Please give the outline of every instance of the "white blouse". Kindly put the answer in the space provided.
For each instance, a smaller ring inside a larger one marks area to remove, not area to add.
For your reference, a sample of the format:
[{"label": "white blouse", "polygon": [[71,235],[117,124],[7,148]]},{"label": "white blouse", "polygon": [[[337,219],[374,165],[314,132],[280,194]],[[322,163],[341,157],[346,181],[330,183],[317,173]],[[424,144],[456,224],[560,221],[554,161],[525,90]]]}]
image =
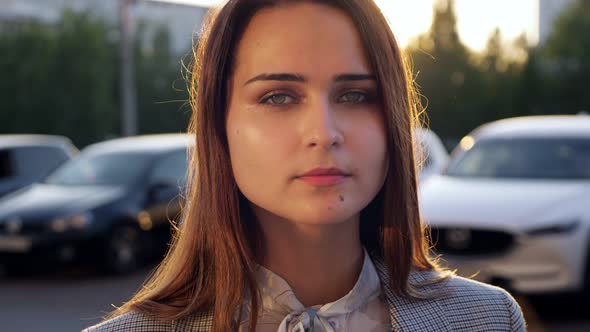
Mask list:
[{"label": "white blouse", "polygon": [[[256,332],[320,332],[365,331],[378,332],[391,330],[387,305],[381,291],[380,279],[369,255],[365,250],[363,266],[357,282],[350,292],[335,302],[305,308],[296,297],[288,283],[282,278],[264,267],[260,266],[257,272],[258,285],[262,296],[262,312],[258,319]],[[245,309],[242,314],[239,332],[248,331],[249,310]]]}]

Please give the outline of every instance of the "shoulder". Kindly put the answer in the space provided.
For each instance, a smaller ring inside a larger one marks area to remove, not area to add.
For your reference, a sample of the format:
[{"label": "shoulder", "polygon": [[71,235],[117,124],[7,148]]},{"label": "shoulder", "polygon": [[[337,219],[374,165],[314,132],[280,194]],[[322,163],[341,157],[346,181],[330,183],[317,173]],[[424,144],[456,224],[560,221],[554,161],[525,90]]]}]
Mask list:
[{"label": "shoulder", "polygon": [[153,332],[182,331],[207,332],[212,330],[212,314],[207,312],[194,314],[186,318],[178,320],[163,320],[137,312],[129,312],[102,322],[96,325],[87,328],[82,332],[122,332],[130,331]]},{"label": "shoulder", "polygon": [[450,322],[454,322],[457,328],[481,329],[486,327],[493,326],[509,331],[525,331],[525,323],[521,309],[513,297],[504,289],[461,277],[452,275],[444,277],[438,272],[426,271],[428,272],[412,272],[412,279],[425,293],[435,294],[434,300],[438,303],[445,312]]},{"label": "shoulder", "polygon": [[148,332],[153,331],[173,331],[174,329],[173,321],[160,320],[156,318],[137,312],[128,312],[85,329],[83,332],[112,332],[135,331],[144,331]]}]

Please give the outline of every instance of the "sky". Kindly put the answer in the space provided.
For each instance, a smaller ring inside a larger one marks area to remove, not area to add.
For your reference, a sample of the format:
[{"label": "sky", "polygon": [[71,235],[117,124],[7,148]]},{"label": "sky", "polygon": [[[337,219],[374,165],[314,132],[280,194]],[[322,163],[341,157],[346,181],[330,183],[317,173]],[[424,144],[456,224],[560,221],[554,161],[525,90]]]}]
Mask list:
[{"label": "sky", "polygon": [[[470,48],[477,51],[483,50],[490,34],[498,26],[506,42],[510,42],[525,32],[530,43],[537,43],[537,24],[538,0],[455,0],[458,30],[461,40]],[[405,46],[415,36],[429,29],[432,17],[432,7],[434,0],[375,0],[387,18],[393,31],[401,45]],[[221,0],[157,0],[170,2],[187,3],[209,6],[216,5],[222,2]]]}]

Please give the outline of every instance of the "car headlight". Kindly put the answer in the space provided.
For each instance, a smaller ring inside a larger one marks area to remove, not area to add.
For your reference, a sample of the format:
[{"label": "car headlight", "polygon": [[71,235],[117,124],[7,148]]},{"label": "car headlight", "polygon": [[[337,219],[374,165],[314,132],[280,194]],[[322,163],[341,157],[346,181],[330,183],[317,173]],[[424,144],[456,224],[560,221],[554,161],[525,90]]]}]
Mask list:
[{"label": "car headlight", "polygon": [[83,229],[87,227],[91,222],[93,217],[91,213],[87,212],[75,214],[67,217],[61,218],[56,218],[50,222],[50,228],[52,231],[60,233],[70,229]]},{"label": "car headlight", "polygon": [[563,222],[558,223],[554,223],[550,225],[539,228],[535,228],[528,231],[525,233],[531,236],[552,235],[569,233],[577,229],[580,224],[580,220],[574,219],[576,220],[571,220]]}]

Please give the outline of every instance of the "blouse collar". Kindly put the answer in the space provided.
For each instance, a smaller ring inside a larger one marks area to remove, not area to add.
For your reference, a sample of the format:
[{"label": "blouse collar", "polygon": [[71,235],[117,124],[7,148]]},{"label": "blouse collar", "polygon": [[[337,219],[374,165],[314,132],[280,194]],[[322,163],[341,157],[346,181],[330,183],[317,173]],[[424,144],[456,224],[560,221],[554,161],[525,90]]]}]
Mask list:
[{"label": "blouse collar", "polygon": [[380,294],[381,286],[379,275],[368,253],[364,249],[363,265],[357,281],[352,289],[343,297],[333,302],[306,308],[296,297],[293,291],[287,282],[281,277],[260,265],[256,273],[258,285],[262,299],[262,303],[264,314],[262,323],[267,320],[273,321],[276,323],[281,322],[279,331],[286,330],[287,326],[291,325],[292,321],[302,320],[309,316],[312,321],[313,319],[324,321],[331,317],[337,316],[353,312],[376,297]]}]

